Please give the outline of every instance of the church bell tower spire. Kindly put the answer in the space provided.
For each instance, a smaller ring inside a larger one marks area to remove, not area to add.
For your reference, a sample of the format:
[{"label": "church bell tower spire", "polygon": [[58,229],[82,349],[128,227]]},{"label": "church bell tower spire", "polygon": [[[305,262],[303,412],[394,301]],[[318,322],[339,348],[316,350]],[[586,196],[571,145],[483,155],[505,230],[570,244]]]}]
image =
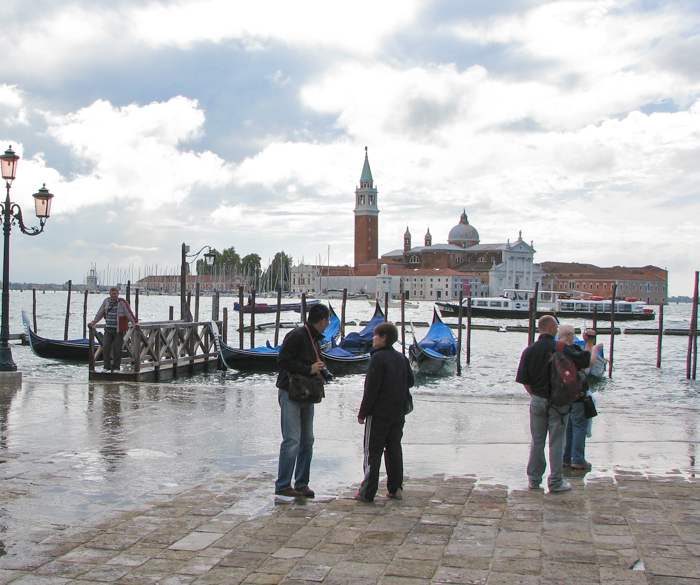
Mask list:
[{"label": "church bell tower spire", "polygon": [[372,260],[378,258],[378,219],[377,190],[374,186],[373,179],[368,159],[367,147],[365,147],[365,158],[360,181],[360,186],[355,190],[356,202],[354,211],[355,217],[355,267]]}]

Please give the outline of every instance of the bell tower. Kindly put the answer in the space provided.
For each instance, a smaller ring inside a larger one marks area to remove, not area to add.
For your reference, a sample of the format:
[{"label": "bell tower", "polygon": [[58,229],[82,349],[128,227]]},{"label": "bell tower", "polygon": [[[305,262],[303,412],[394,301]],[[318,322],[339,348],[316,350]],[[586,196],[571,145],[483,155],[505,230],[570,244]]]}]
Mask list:
[{"label": "bell tower", "polygon": [[355,217],[355,228],[354,255],[356,267],[371,260],[378,258],[378,221],[377,190],[373,184],[373,179],[368,160],[367,147],[365,147],[365,158],[359,187],[355,190],[356,202],[354,211]]}]

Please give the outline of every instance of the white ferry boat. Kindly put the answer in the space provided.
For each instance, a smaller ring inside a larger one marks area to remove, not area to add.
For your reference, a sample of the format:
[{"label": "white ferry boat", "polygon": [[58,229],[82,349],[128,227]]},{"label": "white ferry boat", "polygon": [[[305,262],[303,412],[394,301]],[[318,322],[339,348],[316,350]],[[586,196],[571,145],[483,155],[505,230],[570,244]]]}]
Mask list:
[{"label": "white ferry boat", "polygon": [[[595,297],[574,299],[563,293],[548,291],[538,291],[537,317],[549,314],[562,318],[584,318],[591,319],[595,315],[598,320],[609,321],[611,317],[611,301]],[[500,319],[510,319],[529,318],[530,299],[534,296],[534,290],[506,289],[502,297],[472,297],[471,302],[471,316]],[[646,303],[633,298],[615,302],[615,321],[634,320],[653,320],[656,314]],[[466,316],[468,299],[464,299],[461,308],[458,303],[436,302],[442,316],[449,317]]]}]

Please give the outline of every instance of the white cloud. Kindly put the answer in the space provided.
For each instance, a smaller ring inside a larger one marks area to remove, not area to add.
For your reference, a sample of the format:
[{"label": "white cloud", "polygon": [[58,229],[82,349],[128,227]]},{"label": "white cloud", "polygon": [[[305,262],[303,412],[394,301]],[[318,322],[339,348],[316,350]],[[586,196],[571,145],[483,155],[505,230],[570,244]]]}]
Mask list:
[{"label": "white cloud", "polygon": [[189,1],[174,3],[153,2],[143,8],[137,9],[128,16],[133,40],[155,46],[162,45],[188,47],[197,42],[220,42],[227,39],[251,39],[274,40],[298,46],[324,46],[361,54],[369,54],[376,50],[382,39],[414,18],[419,4],[416,0],[377,2],[370,0],[360,0],[350,3],[329,2],[322,0],[304,0],[297,2],[278,0],[247,3],[224,0]]},{"label": "white cloud", "polygon": [[114,200],[139,201],[146,210],[181,202],[197,186],[218,187],[227,183],[232,176],[225,162],[211,151],[196,152],[183,149],[183,143],[202,136],[205,118],[196,101],[179,96],[165,102],[139,106],[134,104],[119,108],[101,99],[74,113],[62,116],[47,113],[48,133],[60,143],[70,149],[80,166],[87,166],[90,170],[66,179],[63,186],[65,195],[61,207],[63,211],[76,211],[83,206],[101,204]]},{"label": "white cloud", "polygon": [[377,50],[385,38],[413,20],[421,4],[419,0],[397,0],[377,3],[371,0],[357,0],[351,3],[327,2],[323,0],[240,2],[225,0],[181,0],[177,1],[154,1],[142,6],[106,10],[102,3],[88,9],[72,4],[57,5],[53,11],[35,16],[6,29],[0,42],[6,68],[25,75],[48,76],[73,75],[83,66],[90,63],[110,63],[114,65],[139,58],[142,50],[170,48],[189,49],[200,43],[222,43],[234,40],[241,41],[249,51],[263,50],[270,41],[300,47],[322,47],[365,56]]}]

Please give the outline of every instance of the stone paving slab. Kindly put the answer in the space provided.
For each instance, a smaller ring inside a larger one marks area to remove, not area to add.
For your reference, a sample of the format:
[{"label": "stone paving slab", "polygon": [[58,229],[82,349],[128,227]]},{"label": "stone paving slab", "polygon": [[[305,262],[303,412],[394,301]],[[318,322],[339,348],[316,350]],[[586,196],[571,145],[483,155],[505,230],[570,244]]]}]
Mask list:
[{"label": "stone paving slab", "polygon": [[354,490],[299,500],[270,496],[273,477],[264,474],[231,476],[206,485],[170,489],[151,504],[67,527],[31,547],[0,557],[0,585],[74,584],[252,585],[410,585],[451,584],[468,585],[521,584],[700,585],[700,479],[677,475],[655,476],[619,471],[611,477],[572,477],[573,491],[551,495],[539,490],[509,490],[506,486],[482,483],[475,477],[431,477],[406,481],[403,501],[378,497],[372,504],[353,500]]}]

